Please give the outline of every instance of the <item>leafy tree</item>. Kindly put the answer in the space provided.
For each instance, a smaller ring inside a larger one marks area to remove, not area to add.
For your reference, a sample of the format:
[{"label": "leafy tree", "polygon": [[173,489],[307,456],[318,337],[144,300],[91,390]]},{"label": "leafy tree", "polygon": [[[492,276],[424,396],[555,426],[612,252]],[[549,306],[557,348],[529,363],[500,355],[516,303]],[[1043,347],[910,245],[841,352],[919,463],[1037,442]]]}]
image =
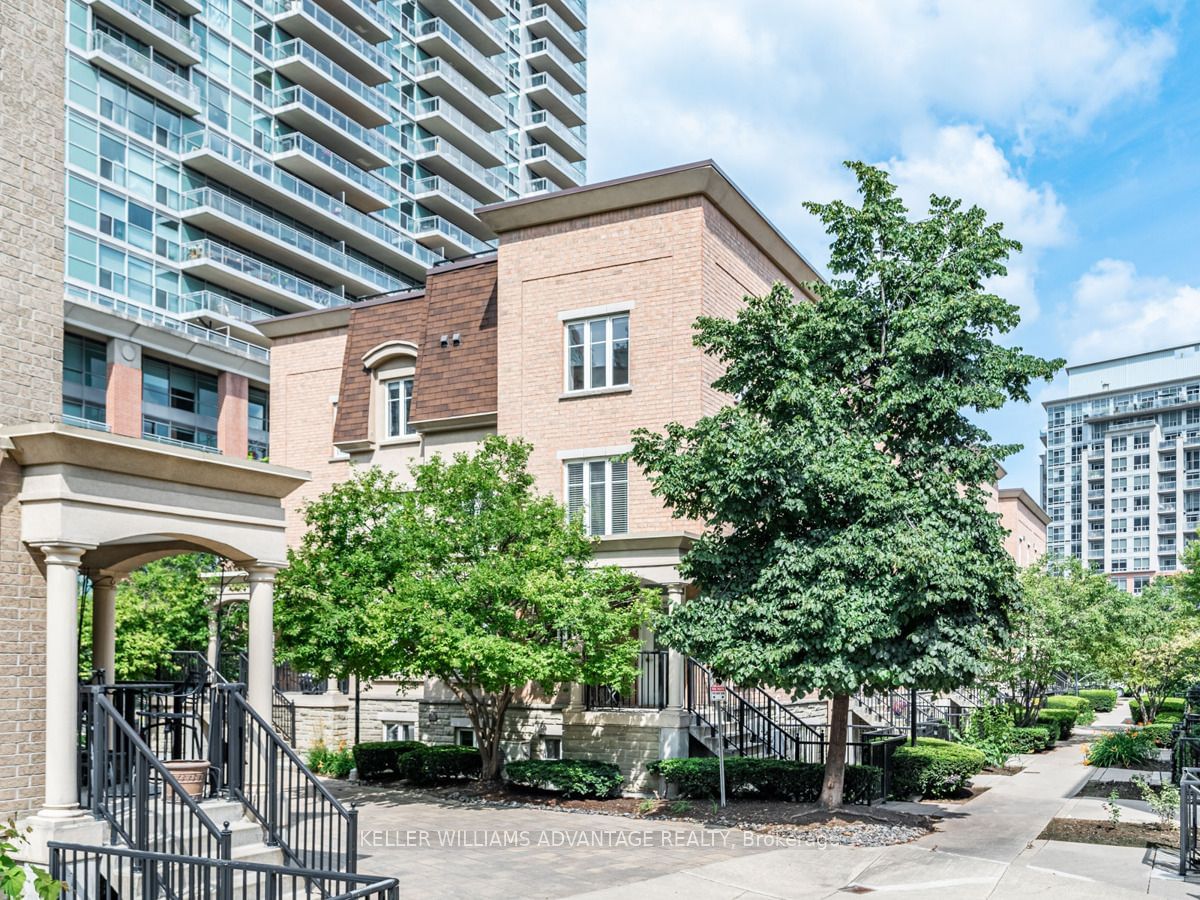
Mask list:
[{"label": "leafy tree", "polygon": [[279,581],[277,617],[287,655],[300,666],[322,674],[355,674],[362,678],[433,675],[442,680],[461,702],[475,730],[485,781],[499,777],[505,715],[517,692],[530,681],[548,692],[563,682],[627,685],[635,678],[639,625],[648,619],[656,597],[616,567],[591,567],[591,544],[578,521],[568,522],[564,509],[550,497],[538,495],[526,467],[530,446],[494,435],[473,455],[459,454],[449,461],[437,457],[413,467],[414,490],[403,491],[395,477],[374,468],[338,485],[310,505],[305,516],[310,528]]},{"label": "leafy tree", "polygon": [[1197,589],[1200,585],[1194,566],[1200,561],[1194,542],[1185,553],[1185,562],[1191,570],[1176,577],[1158,577],[1137,596],[1123,594],[1123,626],[1113,640],[1107,668],[1115,679],[1121,681],[1142,706],[1145,722],[1153,721],[1163,700],[1174,693],[1184,691],[1200,677],[1200,615],[1197,611]]},{"label": "leafy tree", "polygon": [[714,387],[738,400],[692,426],[671,423],[662,434],[638,432],[632,455],[677,516],[704,522],[704,532],[683,563],[683,573],[700,586],[700,596],[666,617],[659,632],[668,644],[702,659],[738,683],[771,685],[801,693],[815,690],[832,699],[823,806],[841,805],[849,694],[905,687],[944,689],[970,682],[979,671],[985,648],[1005,630],[1007,610],[1017,597],[1015,566],[1002,548],[1002,531],[979,486],[994,480],[998,462],[1018,448],[998,445],[967,414],[996,409],[1011,399],[1027,401],[1031,380],[1051,377],[1059,365],[995,343],[1018,324],[1018,309],[982,286],[1005,272],[1004,260],[1019,247],[981,209],[935,195],[925,218],[912,221],[884,172],[853,162],[863,205],[807,204],[831,233],[831,282],[810,285],[818,301],[799,302],[780,284],[763,297],[750,297],[735,319],[700,318],[694,342],[726,366]]},{"label": "leafy tree", "polygon": [[988,655],[991,679],[1004,685],[1018,707],[1018,725],[1035,724],[1041,703],[1059,673],[1084,673],[1106,669],[1126,618],[1124,604],[1126,596],[1104,576],[1084,567],[1076,558],[1044,559],[1026,568],[1020,575],[1021,602],[1010,611],[1010,628],[1006,639],[998,643]]}]

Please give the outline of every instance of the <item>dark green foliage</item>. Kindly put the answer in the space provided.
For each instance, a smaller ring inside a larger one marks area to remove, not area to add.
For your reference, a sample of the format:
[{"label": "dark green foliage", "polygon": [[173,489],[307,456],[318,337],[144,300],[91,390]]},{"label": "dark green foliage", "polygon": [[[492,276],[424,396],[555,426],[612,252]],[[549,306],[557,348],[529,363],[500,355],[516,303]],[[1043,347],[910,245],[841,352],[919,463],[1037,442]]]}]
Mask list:
[{"label": "dark green foliage", "polygon": [[905,745],[897,748],[893,757],[893,797],[904,798],[915,795],[931,798],[948,798],[963,789],[970,779],[984,768],[986,761],[983,752],[970,747],[934,738],[918,738],[915,746]]},{"label": "dark green foliage", "polygon": [[318,743],[308,752],[308,762],[309,768],[316,773],[338,778],[346,778],[354,767],[354,760],[353,753],[342,744],[335,748],[328,748],[322,743]]},{"label": "dark green foliage", "polygon": [[1182,715],[1177,713],[1160,713],[1155,716],[1153,724],[1158,725],[1172,725],[1177,724],[1183,721]]},{"label": "dark green foliage", "polygon": [[467,778],[478,778],[482,768],[482,758],[476,749],[454,745],[426,745],[401,755],[398,761],[400,776],[415,784],[435,784],[443,781]]},{"label": "dark green foliage", "polygon": [[1119,695],[1116,690],[1104,689],[1081,689],[1078,693],[1080,697],[1087,699],[1092,705],[1095,711],[1100,712],[1108,712],[1113,710]]},{"label": "dark green foliage", "polygon": [[558,791],[566,798],[606,798],[618,793],[624,780],[619,768],[615,764],[592,760],[565,760],[525,760],[505,764],[505,774],[508,781],[519,785]]},{"label": "dark green foliage", "polygon": [[1155,751],[1154,738],[1144,729],[1132,728],[1124,731],[1108,733],[1096,740],[1088,749],[1087,761],[1089,765],[1096,767],[1132,768],[1140,765],[1152,757]]},{"label": "dark green foliage", "polygon": [[[1182,717],[1186,710],[1186,699],[1182,697],[1165,697],[1160,703],[1153,723],[1162,723],[1173,724],[1182,721]],[[1143,704],[1136,698],[1130,700],[1130,708],[1134,723],[1142,723],[1144,719]]]},{"label": "dark green foliage", "polygon": [[1055,742],[1048,728],[1039,726],[1032,726],[1028,727],[1014,727],[1010,735],[1012,752],[1022,754],[1032,753],[1053,747]]},{"label": "dark green foliage", "polygon": [[974,710],[969,716],[962,734],[962,743],[983,752],[988,765],[1003,766],[1012,752],[1021,752],[1014,749],[1012,735],[1014,728],[1012,716],[1009,710],[1001,706],[985,706]]},{"label": "dark green foliage", "polygon": [[1044,708],[1055,709],[1070,709],[1076,711],[1075,725],[1084,726],[1091,724],[1094,720],[1094,709],[1088,699],[1081,696],[1069,695],[1052,695],[1046,697],[1043,704]]},{"label": "dark green foliage", "polygon": [[[733,799],[775,799],[801,803],[815,802],[818,798],[824,773],[824,765],[784,760],[740,757],[730,757],[725,760],[727,796]],[[657,760],[647,767],[650,772],[661,775],[678,789],[681,797],[711,799],[719,796],[719,782],[718,759],[711,757]],[[882,770],[872,766],[847,765],[845,769],[844,801],[853,804],[866,805],[881,792]]]},{"label": "dark green foliage", "polygon": [[1141,730],[1144,734],[1148,735],[1151,741],[1158,747],[1170,747],[1174,746],[1174,732],[1173,723],[1163,723],[1157,722],[1154,724],[1141,726]]},{"label": "dark green foliage", "polygon": [[1056,740],[1065,740],[1069,738],[1076,722],[1077,712],[1071,709],[1061,708],[1044,708],[1039,711],[1036,722],[1049,728],[1057,728]]},{"label": "dark green foliage", "polygon": [[379,741],[358,743],[353,749],[355,764],[359,778],[363,780],[379,780],[400,778],[400,758],[407,753],[426,746],[418,741]]}]

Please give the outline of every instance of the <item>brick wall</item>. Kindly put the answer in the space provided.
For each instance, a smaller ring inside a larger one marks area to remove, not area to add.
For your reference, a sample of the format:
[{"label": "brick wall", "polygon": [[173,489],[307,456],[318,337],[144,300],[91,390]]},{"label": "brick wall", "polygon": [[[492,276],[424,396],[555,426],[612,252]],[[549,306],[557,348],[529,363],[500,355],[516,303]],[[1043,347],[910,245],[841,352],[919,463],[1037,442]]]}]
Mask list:
[{"label": "brick wall", "polygon": [[[4,360],[4,390],[0,395],[0,425],[47,420],[61,409],[63,235],[64,57],[62,46],[65,12],[61,0],[32,3],[0,0],[0,207],[0,353]],[[19,512],[16,500],[20,471],[11,459],[0,456],[0,627],[6,642],[0,653],[0,803],[0,820],[29,811],[40,805],[43,790],[44,628],[45,580],[19,539]]]}]

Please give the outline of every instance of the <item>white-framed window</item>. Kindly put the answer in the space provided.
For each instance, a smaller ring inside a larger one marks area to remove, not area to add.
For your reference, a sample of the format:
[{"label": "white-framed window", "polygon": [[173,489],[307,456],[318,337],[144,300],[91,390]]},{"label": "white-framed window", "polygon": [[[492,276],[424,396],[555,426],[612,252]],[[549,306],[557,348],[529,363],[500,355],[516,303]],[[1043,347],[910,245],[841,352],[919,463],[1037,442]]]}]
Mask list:
[{"label": "white-framed window", "polygon": [[571,392],[629,385],[629,313],[622,313],[566,322],[564,331],[565,349],[565,390]]},{"label": "white-framed window", "polygon": [[416,434],[415,429],[410,423],[410,417],[414,378],[391,379],[384,383],[386,411],[386,437],[393,438]]},{"label": "white-framed window", "polygon": [[388,741],[410,741],[415,740],[415,728],[413,723],[403,722],[383,722],[383,740]]},{"label": "white-framed window", "polygon": [[477,746],[475,733],[473,728],[457,728],[455,731],[455,743],[460,746],[471,747]]},{"label": "white-framed window", "polygon": [[553,737],[543,737],[541,741],[540,754],[540,758],[546,760],[562,760],[562,742],[561,738]]},{"label": "white-framed window", "polygon": [[596,536],[624,534],[628,533],[628,463],[611,459],[571,460],[564,464],[568,517],[581,517],[587,534]]}]

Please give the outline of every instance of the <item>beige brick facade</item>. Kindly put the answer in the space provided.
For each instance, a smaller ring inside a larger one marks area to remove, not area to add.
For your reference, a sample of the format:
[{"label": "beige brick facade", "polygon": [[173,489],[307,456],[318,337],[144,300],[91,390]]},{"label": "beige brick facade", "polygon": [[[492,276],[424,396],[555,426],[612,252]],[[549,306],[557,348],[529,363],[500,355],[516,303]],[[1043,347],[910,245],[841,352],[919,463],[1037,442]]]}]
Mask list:
[{"label": "beige brick facade", "polygon": [[[61,410],[63,234],[63,164],[64,6],[57,0],[29,3],[0,1],[3,59],[0,68],[0,249],[0,351],[5,359],[4,390],[0,397],[0,425],[48,420]],[[29,811],[41,802],[44,754],[45,582],[28,550],[20,543],[20,516],[16,499],[20,472],[10,457],[0,455],[0,627],[6,639],[0,658],[0,808],[0,819]]]}]

